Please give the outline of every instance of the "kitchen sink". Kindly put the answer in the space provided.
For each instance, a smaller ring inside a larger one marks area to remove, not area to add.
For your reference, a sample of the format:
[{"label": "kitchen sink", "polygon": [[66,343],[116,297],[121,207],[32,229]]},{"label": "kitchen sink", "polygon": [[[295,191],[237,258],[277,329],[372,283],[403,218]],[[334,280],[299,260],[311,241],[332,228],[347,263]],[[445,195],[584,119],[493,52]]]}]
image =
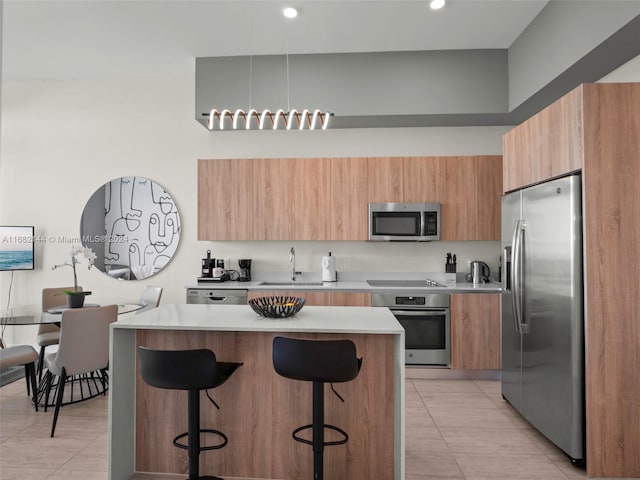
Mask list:
[{"label": "kitchen sink", "polygon": [[324,284],[321,282],[296,282],[290,281],[288,282],[262,282],[257,285],[262,286],[315,286],[321,286]]}]

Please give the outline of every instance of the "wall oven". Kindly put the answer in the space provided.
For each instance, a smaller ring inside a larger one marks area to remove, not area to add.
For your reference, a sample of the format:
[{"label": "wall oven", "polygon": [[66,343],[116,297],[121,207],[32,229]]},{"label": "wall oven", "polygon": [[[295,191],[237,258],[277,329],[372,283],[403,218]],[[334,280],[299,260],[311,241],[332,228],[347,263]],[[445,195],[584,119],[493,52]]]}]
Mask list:
[{"label": "wall oven", "polygon": [[431,241],[440,239],[440,203],[369,203],[369,240],[380,241]]},{"label": "wall oven", "polygon": [[450,329],[449,294],[405,293],[372,293],[372,306],[388,307],[405,330],[405,365],[423,365],[449,367],[451,362],[450,339]]}]

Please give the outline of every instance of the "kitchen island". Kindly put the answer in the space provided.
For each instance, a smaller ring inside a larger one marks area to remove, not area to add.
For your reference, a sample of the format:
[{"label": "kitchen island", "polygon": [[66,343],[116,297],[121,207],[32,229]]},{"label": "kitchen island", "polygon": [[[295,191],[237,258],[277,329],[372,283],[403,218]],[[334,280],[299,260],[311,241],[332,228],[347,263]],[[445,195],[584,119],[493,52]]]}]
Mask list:
[{"label": "kitchen island", "polygon": [[311,422],[311,383],[286,379],[275,374],[272,363],[272,340],[278,335],[309,339],[351,339],[356,345],[358,356],[363,358],[362,370],[355,381],[333,385],[346,402],[341,402],[327,386],[325,393],[325,422],[339,426],[348,432],[350,441],[345,445],[325,448],[325,472],[328,478],[348,478],[352,480],[376,478],[404,479],[404,329],[387,309],[364,307],[305,307],[291,319],[269,319],[258,316],[246,305],[165,305],[121,320],[111,326],[109,421],[109,480],[128,480],[137,472],[186,473],[186,452],[172,446],[172,438],[186,430],[187,392],[155,389],[145,384],[138,375],[136,349],[138,345],[162,349],[183,349],[206,348],[213,350],[220,361],[244,362],[243,366],[222,386],[210,392],[220,407],[219,411],[205,399],[201,402],[201,428],[214,428],[227,433],[230,442],[223,449],[202,453],[200,457],[201,473],[221,476],[272,479],[310,478],[312,474],[312,449],[292,440],[291,433],[294,428]]}]

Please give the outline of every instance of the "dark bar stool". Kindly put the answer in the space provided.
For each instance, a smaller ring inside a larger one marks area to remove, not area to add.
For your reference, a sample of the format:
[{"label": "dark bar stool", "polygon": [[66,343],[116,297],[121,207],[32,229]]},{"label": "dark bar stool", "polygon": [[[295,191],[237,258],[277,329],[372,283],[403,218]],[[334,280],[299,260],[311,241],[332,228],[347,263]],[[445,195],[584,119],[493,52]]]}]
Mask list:
[{"label": "dark bar stool", "polygon": [[[199,476],[199,456],[201,451],[223,448],[229,442],[225,434],[216,430],[200,428],[200,391],[218,387],[228,379],[243,363],[217,362],[214,352],[208,349],[188,350],[153,350],[143,347],[139,347],[139,363],[141,375],[145,383],[158,388],[182,390],[188,390],[188,432],[178,435],[173,439],[173,443],[176,447],[188,450],[189,466],[189,473],[188,480],[224,480],[219,477],[213,476]],[[200,432],[212,433],[222,438],[222,443],[210,446],[200,446]],[[186,445],[177,441],[188,436]],[[207,396],[215,406],[220,408],[206,392]]]},{"label": "dark bar stool", "polygon": [[[362,362],[362,358],[357,358],[355,344],[349,340],[330,340],[326,341],[304,340],[282,337],[275,337],[273,343],[273,362],[276,372],[281,376],[295,380],[313,382],[313,423],[295,429],[292,434],[294,440],[305,444],[312,445],[314,454],[314,480],[323,480],[323,451],[325,446],[340,445],[345,444],[348,440],[348,436],[345,431],[335,426],[324,423],[324,384],[350,381],[356,378],[360,370]],[[343,438],[335,441],[324,442],[324,427],[333,430],[341,434]],[[312,441],[302,438],[297,434],[306,429],[312,429]],[[332,384],[332,390],[340,400],[345,401],[334,389]]]}]

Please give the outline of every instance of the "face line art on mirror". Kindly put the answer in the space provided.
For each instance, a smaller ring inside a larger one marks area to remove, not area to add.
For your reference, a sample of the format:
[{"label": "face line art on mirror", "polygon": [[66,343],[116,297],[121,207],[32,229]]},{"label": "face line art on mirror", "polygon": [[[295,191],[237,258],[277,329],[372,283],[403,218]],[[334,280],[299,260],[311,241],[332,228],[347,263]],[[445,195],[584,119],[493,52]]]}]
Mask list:
[{"label": "face line art on mirror", "polygon": [[175,253],[179,243],[181,230],[180,217],[175,202],[164,187],[144,177],[127,176],[114,179],[100,187],[90,198],[83,211],[80,230],[83,245],[92,248],[96,255],[95,267],[113,278],[131,280],[147,278],[159,272],[171,259]]}]

